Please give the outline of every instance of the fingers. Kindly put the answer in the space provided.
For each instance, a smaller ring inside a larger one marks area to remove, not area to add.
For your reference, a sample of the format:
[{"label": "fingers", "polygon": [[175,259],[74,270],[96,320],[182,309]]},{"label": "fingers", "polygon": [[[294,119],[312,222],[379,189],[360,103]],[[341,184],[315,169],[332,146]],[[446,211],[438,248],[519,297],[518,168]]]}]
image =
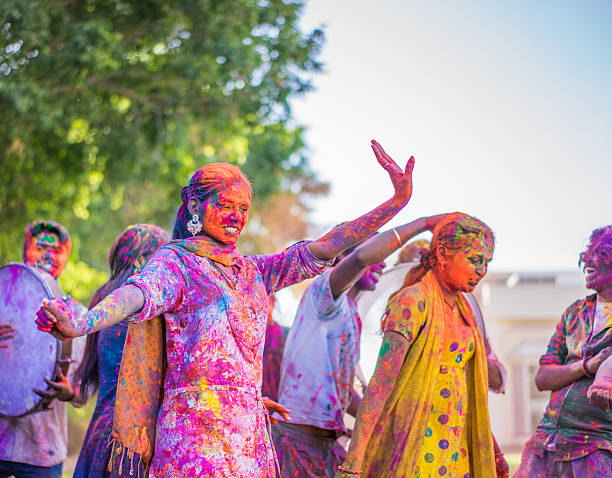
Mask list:
[{"label": "fingers", "polygon": [[3,344],[2,341],[6,341],[11,339],[15,337],[15,329],[9,324],[0,324],[0,348],[9,348],[8,344]]},{"label": "fingers", "polygon": [[269,412],[273,412],[277,413],[286,421],[291,421],[289,414],[292,413],[288,409],[276,402],[272,400],[267,397],[263,397],[262,400],[265,407]]},{"label": "fingers", "polygon": [[40,330],[47,332],[49,332],[57,322],[57,318],[52,311],[53,309],[50,308],[51,304],[47,299],[44,298],[42,306],[37,310],[36,315],[35,322]]},{"label": "fingers", "polygon": [[414,168],[414,165],[415,161],[414,156],[411,156],[408,161],[406,165],[405,171],[405,175],[410,176],[411,176]]},{"label": "fingers", "polygon": [[402,173],[401,169],[395,162],[384,150],[380,144],[374,140],[371,140],[371,146],[373,151],[379,163],[387,172],[392,173]]},{"label": "fingers", "polygon": [[[47,385],[52,389],[58,392],[61,392],[66,391],[67,387],[66,388],[66,383],[59,380],[56,382],[54,382],[50,380],[45,378],[44,380]],[[65,381],[65,377],[62,376]],[[61,376],[61,371],[60,374]]]},{"label": "fingers", "polygon": [[589,401],[592,405],[597,407],[605,411],[609,411],[612,410],[612,391],[591,386],[587,392],[587,397]]},{"label": "fingers", "polygon": [[45,399],[53,399],[57,395],[57,391],[45,391],[37,389],[33,388],[35,389],[32,389],[37,395]]}]

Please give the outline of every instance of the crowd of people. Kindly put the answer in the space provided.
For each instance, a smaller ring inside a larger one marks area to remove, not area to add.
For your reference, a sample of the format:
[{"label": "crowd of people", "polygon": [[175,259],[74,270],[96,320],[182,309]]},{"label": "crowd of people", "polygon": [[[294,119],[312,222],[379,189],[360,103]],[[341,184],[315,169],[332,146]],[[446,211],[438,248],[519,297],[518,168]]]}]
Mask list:
[{"label": "crowd of people", "polygon": [[[48,390],[36,390],[41,399],[36,410],[22,417],[0,417],[0,477],[60,477],[67,450],[66,402],[80,407],[97,393],[97,402],[73,476],[78,477],[144,476],[167,477],[432,477],[487,478],[508,476],[508,467],[492,433],[487,399],[489,391],[503,392],[506,372],[489,344],[480,308],[471,293],[485,275],[496,245],[493,230],[482,221],[461,212],[424,217],[383,232],[378,232],[409,203],[412,193],[413,157],[402,170],[377,142],[372,141],[373,154],[392,180],[393,196],[356,220],[343,222],[317,240],[301,241],[273,255],[241,255],[235,245],[249,217],[252,191],[248,179],[236,165],[211,163],[198,169],[184,188],[172,235],[149,223],[129,226],[109,249],[110,279],[93,294],[88,310],[66,295],[44,300],[35,316],[21,318],[73,347],[61,357],[72,364],[47,382]],[[592,295],[574,302],[564,313],[540,362],[535,385],[552,393],[543,418],[527,444],[516,477],[603,477],[612,473],[612,225],[593,230],[587,247],[580,257]],[[389,301],[380,323],[383,339],[374,373],[363,394],[356,386],[362,325],[356,302],[361,292],[375,289],[387,257],[402,248],[401,259],[415,261],[398,290],[388,291]],[[64,227],[51,221],[37,221],[27,226],[23,263],[56,280],[64,269],[70,252],[70,236]],[[312,278],[302,297],[291,329],[285,330],[271,318],[276,291]],[[13,353],[14,328],[0,322],[0,355]],[[425,230],[432,233],[431,243],[405,244]],[[353,430],[347,430],[346,414],[356,417]]]}]

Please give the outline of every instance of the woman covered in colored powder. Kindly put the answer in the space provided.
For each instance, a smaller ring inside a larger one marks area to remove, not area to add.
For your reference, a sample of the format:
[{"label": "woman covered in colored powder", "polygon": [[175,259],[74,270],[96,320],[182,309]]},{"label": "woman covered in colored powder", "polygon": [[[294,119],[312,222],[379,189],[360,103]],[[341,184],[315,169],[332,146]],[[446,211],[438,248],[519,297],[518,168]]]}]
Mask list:
[{"label": "woman covered in colored powder", "polygon": [[540,366],[535,378],[537,389],[551,391],[550,400],[542,418],[535,431],[526,444],[520,467],[515,476],[520,478],[567,477],[578,477],[582,478],[612,476],[612,416],[607,399],[612,386],[605,369],[612,373],[610,358],[612,352],[612,224],[592,231],[587,249],[579,256],[586,273],[586,287],[597,292],[571,304],[563,314],[551,338],[546,352],[540,359]]},{"label": "woman covered in colored powder", "polygon": [[[260,390],[263,340],[268,312],[268,295],[324,271],[339,253],[369,236],[393,217],[408,203],[412,190],[411,176],[414,160],[409,160],[404,173],[374,140],[372,146],[378,161],[391,177],[395,190],[392,198],[360,218],[337,227],[316,241],[298,243],[277,254],[262,256],[241,256],[235,244],[248,218],[251,202],[251,185],[237,166],[221,163],[210,164],[198,169],[182,192],[183,203],[175,221],[174,240],[157,251],[141,272],[108,296],[80,320],[76,320],[57,302],[46,303],[37,313],[38,327],[61,337],[79,336],[109,326],[127,318],[131,323],[122,361],[115,413],[114,453],[139,454],[147,464],[151,456],[151,476],[272,477],[276,475],[274,453],[266,427],[266,418]],[[125,397],[129,406],[119,406]],[[155,393],[159,395],[160,404],[155,403]],[[142,397],[142,404],[130,397]],[[156,381],[160,375],[164,384]],[[163,313],[163,320],[155,319]]]},{"label": "woman covered in colored powder", "polygon": [[[84,359],[77,371],[77,376],[81,385],[81,399],[85,401],[97,391],[98,395],[95,409],[83,443],[74,474],[75,478],[92,478],[110,476],[107,467],[111,454],[109,444],[112,428],[119,371],[128,325],[127,321],[123,321],[87,336],[87,340]],[[91,309],[141,268],[156,250],[171,239],[169,234],[157,226],[146,224],[137,224],[128,227],[115,242],[109,253],[110,279],[96,291],[90,305]]]},{"label": "woman covered in colored powder", "polygon": [[488,387],[485,348],[472,311],[463,294],[471,291],[485,275],[494,250],[494,237],[490,228],[477,219],[464,214],[454,213],[441,220],[434,229],[431,248],[420,256],[420,264],[407,275],[403,288],[390,298],[382,325],[384,336],[376,368],[361,404],[347,457],[337,476],[398,477],[431,477],[440,476],[490,478],[496,475],[495,458],[487,405],[487,391]]}]

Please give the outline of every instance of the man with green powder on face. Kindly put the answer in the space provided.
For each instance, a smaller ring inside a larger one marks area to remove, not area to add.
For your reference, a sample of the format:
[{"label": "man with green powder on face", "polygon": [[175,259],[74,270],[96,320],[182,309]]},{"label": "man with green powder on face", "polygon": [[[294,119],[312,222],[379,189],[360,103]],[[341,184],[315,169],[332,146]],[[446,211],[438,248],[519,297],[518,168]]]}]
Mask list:
[{"label": "man with green powder on face", "polygon": [[[72,374],[76,369],[82,357],[84,341],[80,339],[72,343],[70,347],[62,347],[62,359],[72,362],[66,377],[60,370],[53,381],[48,380],[49,390],[34,390],[42,399],[36,407],[36,412],[22,417],[0,417],[0,478],[11,476],[18,478],[58,478],[62,476],[62,466],[67,454],[67,414],[66,401],[79,406],[77,387],[71,384]],[[57,280],[66,267],[71,248],[71,239],[69,233],[62,225],[55,222],[38,220],[29,224],[25,231],[23,258],[24,264],[37,270],[56,295],[62,293]],[[14,340],[15,332],[10,324],[0,324],[0,348],[5,349],[7,353],[17,352]],[[69,296],[63,296],[75,314],[81,314],[87,309]],[[13,379],[19,380],[20,372],[16,370]],[[29,317],[22,317],[29,324],[33,318]]]}]

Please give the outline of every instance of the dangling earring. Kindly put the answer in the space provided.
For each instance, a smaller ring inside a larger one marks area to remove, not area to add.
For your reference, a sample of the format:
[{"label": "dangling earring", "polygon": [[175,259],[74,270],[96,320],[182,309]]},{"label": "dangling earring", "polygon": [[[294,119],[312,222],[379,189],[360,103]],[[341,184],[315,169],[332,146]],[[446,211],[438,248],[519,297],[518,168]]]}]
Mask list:
[{"label": "dangling earring", "polygon": [[190,233],[191,233],[193,237],[195,235],[202,230],[202,225],[199,220],[199,217],[197,213],[193,213],[192,218],[187,224],[187,228]]}]

